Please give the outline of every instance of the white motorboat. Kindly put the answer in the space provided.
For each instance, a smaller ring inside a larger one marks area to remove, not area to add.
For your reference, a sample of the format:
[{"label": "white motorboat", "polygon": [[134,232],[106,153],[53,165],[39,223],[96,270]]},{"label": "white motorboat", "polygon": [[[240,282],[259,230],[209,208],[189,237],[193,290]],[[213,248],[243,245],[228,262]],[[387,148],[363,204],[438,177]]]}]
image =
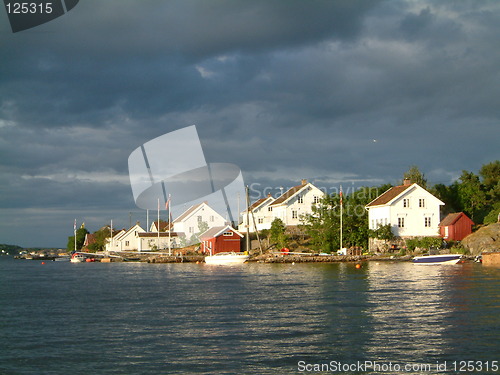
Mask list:
[{"label": "white motorboat", "polygon": [[232,265],[241,264],[248,260],[249,256],[245,253],[229,252],[222,252],[216,254],[205,257],[205,263],[209,264],[218,265]]},{"label": "white motorboat", "polygon": [[76,253],[71,256],[70,262],[77,263],[84,262],[86,261],[86,257],[82,254],[78,253]]},{"label": "white motorboat", "polygon": [[413,264],[426,265],[449,264],[456,264],[460,261],[462,256],[459,254],[443,254],[439,255],[432,255],[413,257]]}]

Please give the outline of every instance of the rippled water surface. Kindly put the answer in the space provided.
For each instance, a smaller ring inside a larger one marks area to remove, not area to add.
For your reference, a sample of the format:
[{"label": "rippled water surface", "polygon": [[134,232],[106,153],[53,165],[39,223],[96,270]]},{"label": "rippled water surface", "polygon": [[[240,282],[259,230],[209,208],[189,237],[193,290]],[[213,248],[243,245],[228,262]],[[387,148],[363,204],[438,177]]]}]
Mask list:
[{"label": "rippled water surface", "polygon": [[[44,265],[39,262],[1,258],[0,263],[0,374],[294,374],[322,370],[326,373],[412,373],[452,373],[452,361],[474,360],[489,364],[500,359],[500,270],[486,268],[476,264],[449,266],[415,266],[409,263],[365,263],[360,270],[352,264],[247,264],[235,267],[224,267],[190,264],[90,263],[48,262]],[[363,368],[357,372],[335,368],[334,363],[348,366],[369,360],[387,368]],[[432,365],[431,371],[394,371],[386,370],[389,365]],[[435,367],[446,362],[447,370]]]}]

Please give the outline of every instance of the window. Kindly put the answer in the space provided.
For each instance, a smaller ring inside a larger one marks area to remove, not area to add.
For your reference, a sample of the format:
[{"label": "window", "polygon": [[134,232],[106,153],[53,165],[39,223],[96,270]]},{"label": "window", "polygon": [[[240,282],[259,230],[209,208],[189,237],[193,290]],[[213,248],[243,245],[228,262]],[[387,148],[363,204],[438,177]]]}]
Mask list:
[{"label": "window", "polygon": [[258,224],[262,224],[264,222],[263,218],[258,218]]},{"label": "window", "polygon": [[375,220],[372,219],[372,229],[376,229],[375,224]]},{"label": "window", "polygon": [[293,219],[297,219],[298,215],[297,216],[297,211],[292,211],[292,217]]},{"label": "window", "polygon": [[427,227],[431,227],[431,218],[429,217],[425,217],[424,220],[424,226]]},{"label": "window", "polygon": [[268,208],[269,213],[270,212],[272,211],[272,207],[270,205]]},{"label": "window", "polygon": [[303,202],[303,196],[298,196],[297,202],[300,204],[304,203]]},{"label": "window", "polygon": [[214,222],[215,219],[213,215],[211,216],[210,217],[210,222]]},{"label": "window", "polygon": [[314,196],[313,199],[313,203],[315,204],[319,203],[320,200],[318,196]]},{"label": "window", "polygon": [[125,246],[129,246],[129,241],[125,241]]},{"label": "window", "polygon": [[409,206],[409,199],[405,198],[404,200],[403,198],[403,207],[408,208]]},{"label": "window", "polygon": [[202,222],[202,216],[197,216],[197,220],[198,222]]},{"label": "window", "polygon": [[189,233],[194,233],[194,227],[189,227]]},{"label": "window", "polygon": [[230,231],[227,231],[223,233],[223,236],[231,236],[234,234]]},{"label": "window", "polygon": [[399,219],[398,217],[398,227],[403,228],[404,226],[404,218],[400,217]]},{"label": "window", "polygon": [[420,208],[424,208],[425,206],[425,199],[421,198],[419,200],[419,206]]}]

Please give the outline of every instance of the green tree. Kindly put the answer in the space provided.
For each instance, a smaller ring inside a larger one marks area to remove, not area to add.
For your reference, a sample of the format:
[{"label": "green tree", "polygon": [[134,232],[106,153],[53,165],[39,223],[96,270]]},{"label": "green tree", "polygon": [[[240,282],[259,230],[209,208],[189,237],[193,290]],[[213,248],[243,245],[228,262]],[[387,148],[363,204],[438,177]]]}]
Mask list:
[{"label": "green tree", "polygon": [[442,211],[441,213],[443,217],[450,213],[463,211],[458,192],[458,182],[456,182],[451,185],[447,186],[443,184],[436,184],[428,191],[446,204],[440,207]]},{"label": "green tree", "polygon": [[496,161],[483,165],[480,170],[479,173],[482,178],[482,182],[486,191],[489,193],[491,199],[500,200],[500,161],[496,159]]},{"label": "green tree", "polygon": [[104,226],[97,231],[93,233],[95,242],[89,245],[88,248],[93,251],[103,251],[106,241],[106,239],[111,237],[110,228],[110,226]]},{"label": "green tree", "polygon": [[[471,172],[463,170],[460,179],[459,177],[458,192],[459,200],[463,210],[473,221],[478,218],[478,214],[481,214],[481,209],[486,205],[486,195],[481,186],[481,184],[478,176]],[[480,218],[481,222],[485,214]]]},{"label": "green tree", "polygon": [[271,224],[270,233],[270,238],[271,242],[276,244],[277,248],[281,248],[285,247],[288,239],[286,234],[285,232],[286,228],[282,220],[278,218],[275,218]]},{"label": "green tree", "polygon": [[386,191],[387,186],[383,186],[381,189],[365,187],[358,189],[350,194],[344,195],[342,203],[342,244],[340,244],[340,194],[325,195],[319,203],[312,207],[312,213],[303,217],[303,227],[306,233],[311,239],[311,245],[315,250],[329,253],[337,251],[341,245],[344,247],[359,246],[366,249],[368,245],[368,216],[365,206],[379,195],[380,190]]},{"label": "green tree", "polygon": [[312,205],[312,214],[308,214],[302,217],[302,227],[311,240],[311,246],[314,250],[329,253],[336,251],[340,247],[339,232],[340,225],[338,215],[335,214],[335,208],[337,208],[339,204],[339,198],[336,196],[325,194],[318,204]]},{"label": "green tree", "polygon": [[387,224],[385,225],[379,225],[379,227],[375,230],[369,230],[369,234],[371,238],[375,238],[387,241],[392,241],[395,237],[392,231],[391,224]]},{"label": "green tree", "polygon": [[482,185],[486,198],[486,203],[483,212],[485,217],[483,222],[486,224],[494,223],[498,220],[500,196],[500,160],[495,161],[484,165],[480,169],[479,173],[482,179]]},{"label": "green tree", "polygon": [[72,236],[68,237],[67,248],[67,252],[77,251],[81,250],[82,247],[85,239],[86,234],[89,233],[87,229],[86,228],[82,226],[76,232],[76,251],[75,248],[75,236]]},{"label": "green tree", "polygon": [[427,188],[427,181],[424,176],[424,175],[419,169],[416,165],[412,165],[407,172],[404,173],[404,179],[408,179],[413,183],[417,183],[417,184],[425,189]]}]

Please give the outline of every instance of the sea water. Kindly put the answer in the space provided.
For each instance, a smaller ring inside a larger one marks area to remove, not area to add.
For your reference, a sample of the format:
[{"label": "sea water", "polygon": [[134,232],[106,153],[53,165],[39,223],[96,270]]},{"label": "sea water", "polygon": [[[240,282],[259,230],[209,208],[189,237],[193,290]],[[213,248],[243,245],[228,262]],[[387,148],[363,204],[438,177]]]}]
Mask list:
[{"label": "sea water", "polygon": [[402,373],[406,374],[483,373],[499,373],[500,332],[500,270],[470,263],[451,266],[416,266],[410,263],[390,262],[367,262],[359,269],[348,263],[322,264],[267,264],[251,263],[233,267],[198,264],[95,263],[44,262],[3,258],[0,263],[0,374],[197,374]]}]

